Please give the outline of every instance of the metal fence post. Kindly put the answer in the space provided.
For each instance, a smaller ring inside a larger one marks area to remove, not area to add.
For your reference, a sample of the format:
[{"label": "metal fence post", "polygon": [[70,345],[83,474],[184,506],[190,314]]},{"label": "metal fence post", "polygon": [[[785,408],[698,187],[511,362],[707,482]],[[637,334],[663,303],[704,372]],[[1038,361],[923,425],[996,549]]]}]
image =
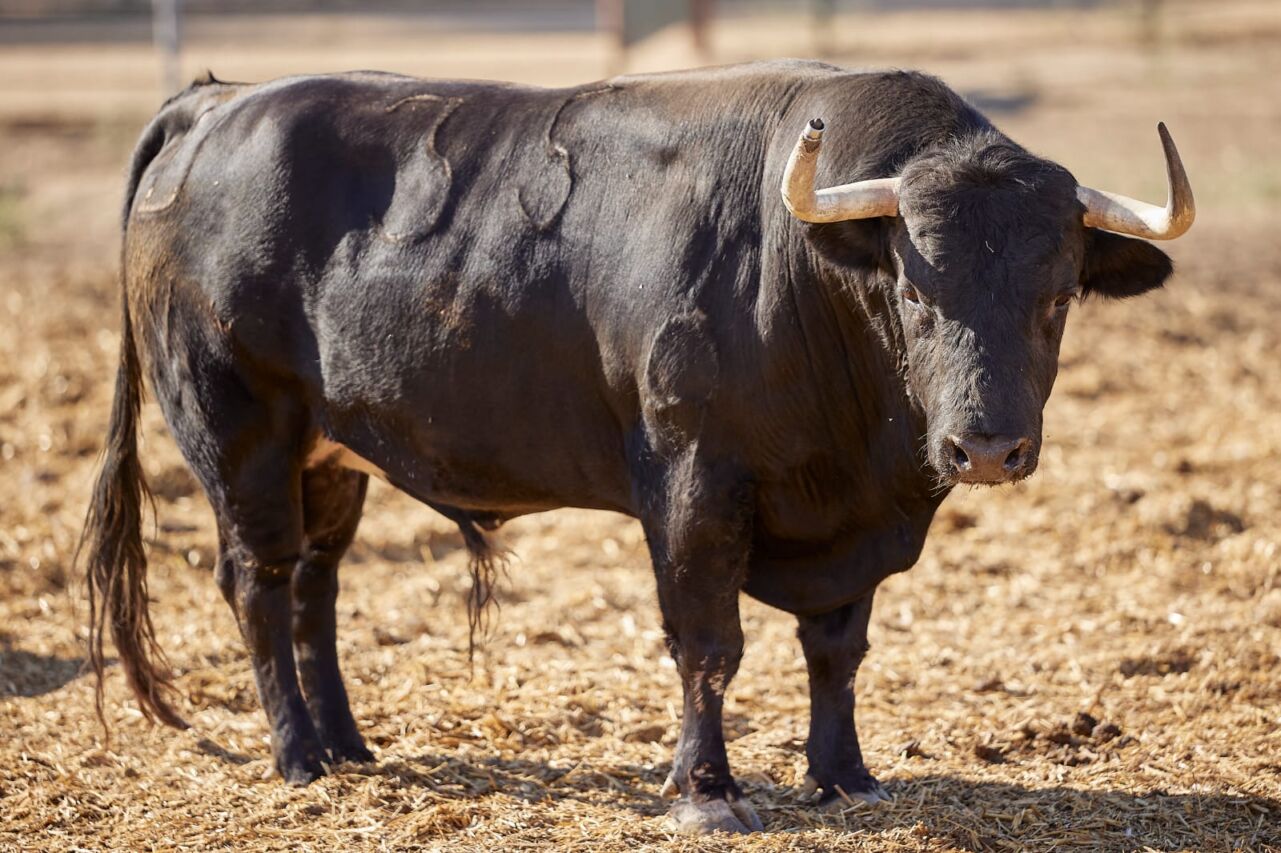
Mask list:
[{"label": "metal fence post", "polygon": [[179,0],[152,0],[153,20],[153,39],[161,60],[161,82],[165,97],[171,96],[181,88],[180,52],[181,34]]}]

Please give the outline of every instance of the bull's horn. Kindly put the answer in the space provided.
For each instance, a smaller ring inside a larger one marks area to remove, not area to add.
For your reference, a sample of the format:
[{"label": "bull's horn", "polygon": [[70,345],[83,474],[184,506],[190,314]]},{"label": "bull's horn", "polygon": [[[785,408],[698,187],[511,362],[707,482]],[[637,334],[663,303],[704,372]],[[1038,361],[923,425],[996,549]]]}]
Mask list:
[{"label": "bull's horn", "polygon": [[1195,216],[1195,205],[1191,187],[1175,144],[1164,123],[1158,123],[1158,130],[1164,149],[1169,189],[1168,200],[1163,208],[1127,197],[1082,186],[1077,187],[1077,198],[1085,208],[1084,222],[1086,226],[1152,240],[1167,240],[1179,237],[1192,226]]},{"label": "bull's horn", "polygon": [[820,190],[814,190],[814,179],[824,126],[822,119],[812,119],[802,133],[790,156],[783,174],[781,189],[784,204],[793,215],[805,222],[822,223],[889,216],[897,216],[899,178],[871,179]]}]

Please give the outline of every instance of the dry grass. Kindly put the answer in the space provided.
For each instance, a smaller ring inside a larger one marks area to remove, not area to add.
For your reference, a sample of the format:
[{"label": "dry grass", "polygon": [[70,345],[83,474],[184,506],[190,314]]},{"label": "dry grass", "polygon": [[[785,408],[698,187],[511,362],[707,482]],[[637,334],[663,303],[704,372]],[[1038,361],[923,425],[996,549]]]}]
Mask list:
[{"label": "dry grass", "polygon": [[[1002,120],[1020,139],[1124,190],[1160,176],[1150,118],[1169,118],[1202,193],[1202,224],[1173,248],[1183,272],[1163,295],[1120,305],[1086,304],[1071,321],[1039,475],[1019,488],[957,493],[946,504],[920,565],[882,587],[872,627],[873,650],[858,679],[859,725],[869,763],[897,797],[891,805],[821,815],[798,800],[807,709],[803,663],[789,616],[745,602],[746,657],[727,706],[731,762],[770,831],[747,839],[673,839],[658,794],[677,731],[678,681],[661,643],[651,579],[638,526],[621,516],[569,511],[519,520],[503,528],[515,561],[496,628],[473,679],[466,664],[465,555],[449,526],[388,488],[375,488],[344,576],[340,645],[355,710],[380,759],[370,766],[348,766],[302,791],[270,779],[266,731],[236,627],[209,577],[214,539],[209,513],[153,408],[146,410],[146,466],[160,499],[153,549],[154,616],[187,694],[188,733],[144,725],[114,672],[108,694],[115,737],[107,749],[93,716],[91,683],[82,673],[84,604],[69,563],[105,421],[117,338],[109,233],[115,198],[76,206],[72,182],[115,188],[128,139],[9,128],[0,186],[23,186],[21,244],[0,247],[0,546],[0,833],[3,849],[740,849],[744,850],[1281,849],[1281,253],[1268,220],[1281,103],[1271,96],[1278,55],[1274,41],[1214,39],[1170,49],[1160,62],[1177,69],[1178,87],[1140,67],[1111,87],[1082,92],[1071,83],[1082,62],[1074,46],[1009,55],[1039,99],[1027,111]],[[1010,80],[984,56],[933,65],[969,87]]]}]

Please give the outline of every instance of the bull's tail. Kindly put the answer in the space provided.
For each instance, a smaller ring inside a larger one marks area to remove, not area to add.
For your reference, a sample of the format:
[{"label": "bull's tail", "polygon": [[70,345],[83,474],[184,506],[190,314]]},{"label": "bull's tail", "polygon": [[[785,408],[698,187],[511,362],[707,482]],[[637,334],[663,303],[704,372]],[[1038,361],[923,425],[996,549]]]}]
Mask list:
[{"label": "bull's tail", "polygon": [[[143,391],[141,367],[130,316],[128,297],[122,286],[122,327],[119,362],[102,466],[97,477],[76,556],[84,559],[89,605],[89,660],[96,678],[95,708],[105,731],[107,727],[103,704],[106,635],[109,630],[123,670],[145,718],[183,729],[187,725],[169,702],[175,690],[168,665],[158,644],[149,612],[146,556],[142,539],[142,502],[152,500],[143,476],[137,446],[137,429]],[[145,131],[133,155],[124,209],[125,224],[143,172],[163,146],[166,132],[163,112]],[[122,258],[122,281],[126,278]]]},{"label": "bull's tail", "polygon": [[102,725],[107,728],[103,707],[104,639],[109,628],[123,671],[145,717],[182,729],[187,726],[168,701],[174,690],[171,673],[157,642],[148,607],[147,562],[142,539],[142,501],[151,500],[139,459],[136,436],[142,392],[142,376],[125,299],[120,357],[102,467],[96,481],[80,544],[86,572],[89,607],[89,659],[96,678],[95,706]]}]

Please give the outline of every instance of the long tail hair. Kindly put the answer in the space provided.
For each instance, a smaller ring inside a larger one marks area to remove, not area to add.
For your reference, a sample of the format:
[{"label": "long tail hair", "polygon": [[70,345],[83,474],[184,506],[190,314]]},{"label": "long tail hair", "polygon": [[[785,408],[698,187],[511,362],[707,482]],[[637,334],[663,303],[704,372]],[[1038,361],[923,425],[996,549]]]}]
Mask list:
[{"label": "long tail hair", "polygon": [[[138,421],[143,392],[142,372],[130,315],[128,295],[122,285],[121,345],[114,394],[102,464],[95,485],[75,560],[84,559],[89,605],[89,660],[96,678],[95,707],[104,731],[108,730],[103,705],[106,636],[109,630],[124,673],[146,719],[181,728],[188,726],[169,703],[175,689],[167,662],[157,640],[149,612],[147,561],[142,539],[142,503],[153,503],[144,478],[137,449]],[[142,172],[164,145],[164,123],[159,116],[144,132],[132,160],[124,210],[125,227]],[[122,251],[122,282],[127,279]]]},{"label": "long tail hair", "polygon": [[142,393],[142,377],[125,300],[120,360],[102,467],[96,481],[78,552],[83,553],[88,590],[89,612],[89,660],[96,677],[95,707],[102,725],[107,728],[103,705],[104,672],[106,664],[104,641],[108,628],[119,656],[120,663],[145,717],[182,729],[187,726],[168,701],[174,689],[168,664],[157,642],[148,606],[147,561],[142,539],[142,502],[153,501],[144,479],[137,448],[137,426]]}]

